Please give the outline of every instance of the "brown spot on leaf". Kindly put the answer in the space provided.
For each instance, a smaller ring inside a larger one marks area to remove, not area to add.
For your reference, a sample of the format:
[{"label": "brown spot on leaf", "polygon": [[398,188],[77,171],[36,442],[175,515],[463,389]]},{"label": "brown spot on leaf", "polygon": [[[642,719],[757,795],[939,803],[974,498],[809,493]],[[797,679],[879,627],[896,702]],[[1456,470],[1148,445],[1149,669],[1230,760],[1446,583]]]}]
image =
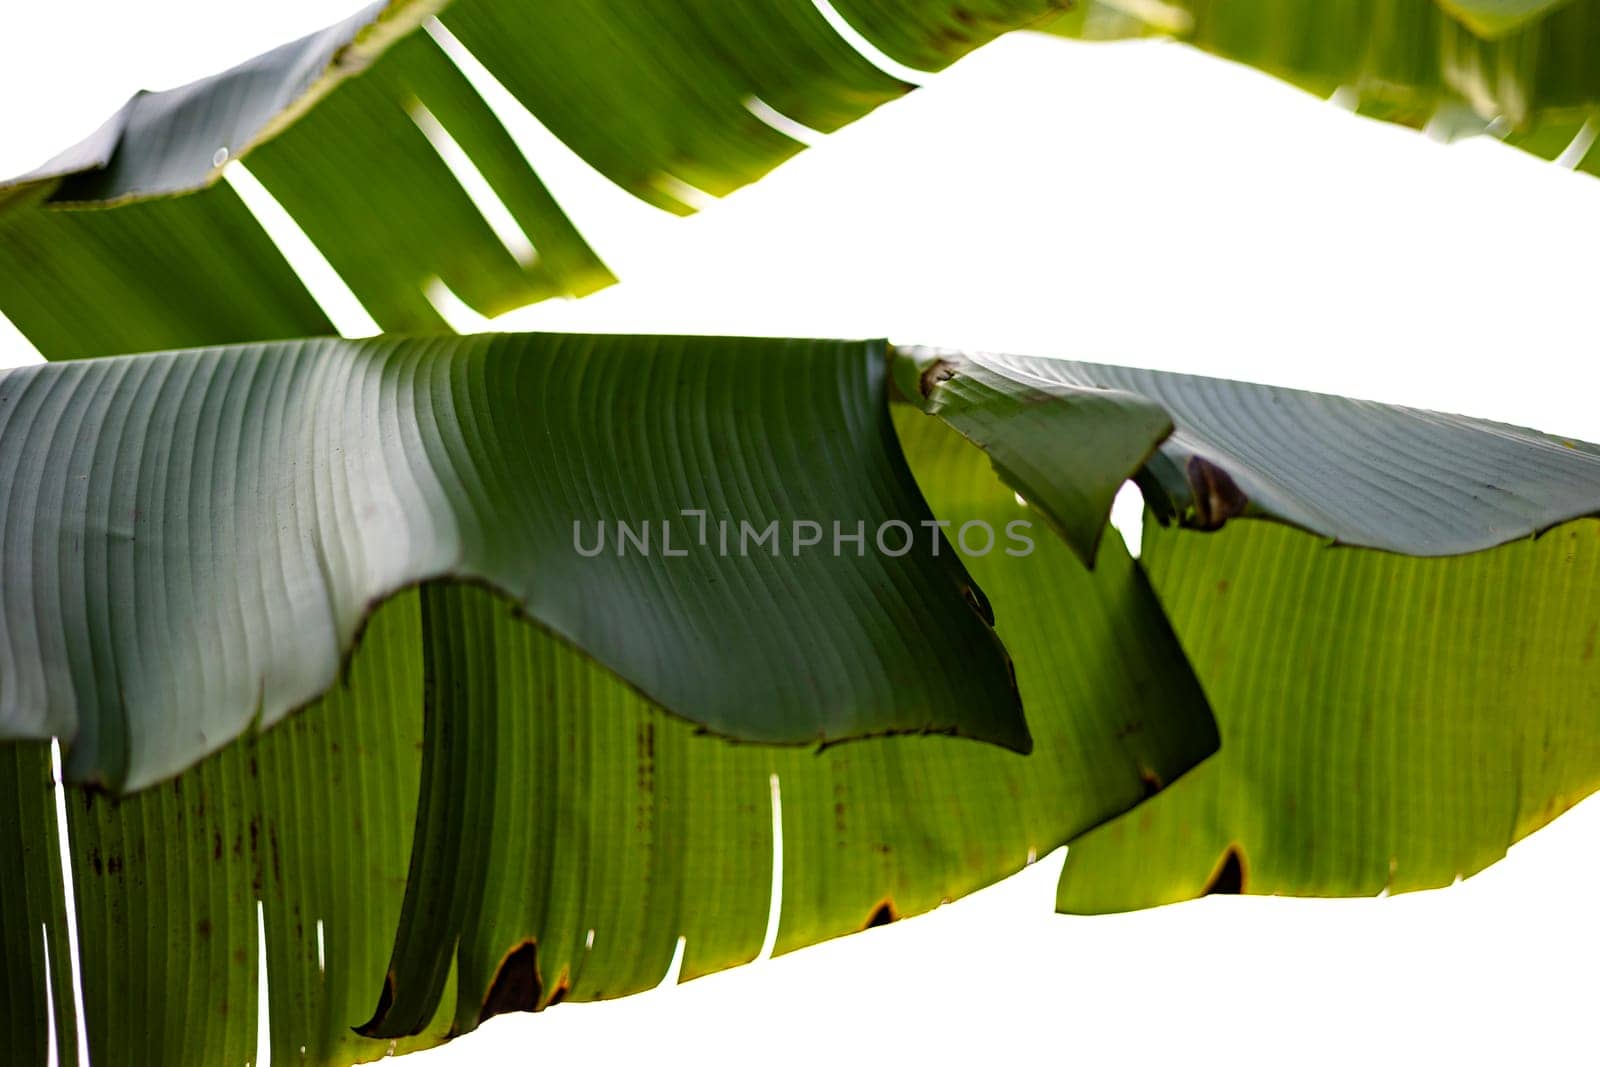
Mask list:
[{"label": "brown spot on leaf", "polygon": [[513,1012],[532,1012],[539,1011],[543,985],[538,966],[536,942],[530,939],[524,941],[511,950],[502,961],[482,1005],[478,1020],[480,1024],[495,1015]]},{"label": "brown spot on leaf", "polygon": [[209,918],[203,917],[197,921],[196,928],[198,935],[203,939],[207,939],[211,936],[212,930],[212,924]]},{"label": "brown spot on leaf", "polygon": [[1144,788],[1146,799],[1155,795],[1162,789],[1163,784],[1158,774],[1152,769],[1148,767],[1140,767],[1140,778]]},{"label": "brown spot on leaf", "polygon": [[1202,895],[1237,895],[1244,893],[1245,879],[1245,864],[1242,850],[1237,844],[1229,846],[1211,877]]},{"label": "brown spot on leaf", "polygon": [[936,360],[923,370],[919,378],[919,390],[924,398],[929,397],[935,388],[940,384],[953,378],[956,373],[956,365],[944,360]]},{"label": "brown spot on leaf", "polygon": [[1200,529],[1211,530],[1219,528],[1229,519],[1241,514],[1248,503],[1248,498],[1227,471],[1204,457],[1192,454],[1186,464],[1186,474],[1193,500],[1193,516],[1192,525]]}]

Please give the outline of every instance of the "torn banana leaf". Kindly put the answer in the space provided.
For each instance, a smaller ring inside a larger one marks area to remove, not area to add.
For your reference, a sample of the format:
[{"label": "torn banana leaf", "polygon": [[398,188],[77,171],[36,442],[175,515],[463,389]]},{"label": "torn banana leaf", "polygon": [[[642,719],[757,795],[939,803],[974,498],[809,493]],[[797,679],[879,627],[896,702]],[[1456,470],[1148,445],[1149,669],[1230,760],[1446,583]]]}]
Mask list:
[{"label": "torn banana leaf", "polygon": [[[535,335],[417,340],[314,340],[57,363],[11,370],[0,377],[0,620],[0,734],[11,739],[63,738],[69,778],[133,790],[175,773],[253,726],[269,726],[326,690],[375,604],[407,585],[445,576],[483,581],[510,594],[525,613],[687,719],[742,740],[801,744],[886,733],[953,732],[1025,750],[1030,745],[1007,662],[981,595],[935,527],[899,452],[888,416],[882,343]],[[909,551],[882,552],[871,542],[888,522],[917,531]]]},{"label": "torn banana leaf", "polygon": [[1333,542],[1422,556],[1471,553],[1540,532],[1571,519],[1600,513],[1600,446],[1480,419],[1290,389],[1195,376],[1037,357],[963,354],[902,347],[895,355],[897,392],[913,398],[988,451],[1002,478],[1043,509],[1085,557],[1107,518],[1112,497],[1124,479],[1133,474],[1160,517],[1211,530],[1238,516],[1270,518],[1317,534]]},{"label": "torn banana leaf", "polygon": [[[427,293],[436,280],[476,311],[489,316],[552,295],[583,295],[614,280],[544,187],[519,142],[462,69],[483,69],[602,174],[663,209],[687,214],[701,190],[720,195],[759,177],[803,146],[756,115],[762,106],[820,130],[833,130],[910,89],[862,59],[811,4],[694,2],[623,10],[600,0],[529,6],[508,0],[391,0],[210,78],[164,92],[140,93],[91,137],[36,170],[0,186],[0,310],[42,348],[77,356],[302,335],[316,330],[228,332],[234,307],[256,300],[262,325],[274,320],[273,304],[310,300],[222,176],[223,168],[241,160],[339,273],[366,310],[388,331],[423,332],[448,328]],[[481,214],[440,151],[445,138],[478,173],[533,249],[512,248]],[[147,343],[135,346],[118,332],[130,314],[145,320]],[[152,296],[186,293],[182,305]]]},{"label": "torn banana leaf", "polygon": [[[821,131],[835,130],[911,89],[864,58],[815,5],[791,0],[700,0],[619,8],[605,0],[531,6],[510,0],[390,0],[219,74],[172,90],[137,95],[93,135],[32,172],[0,185],[0,310],[43,348],[79,356],[311,334],[319,330],[259,333],[284,310],[320,314],[221,173],[242,160],[342,277],[369,314],[387,331],[424,332],[448,328],[429,294],[437,283],[485,316],[555,295],[583,295],[614,279],[542,183],[526,153],[548,150],[512,136],[528,119],[485,101],[507,95],[599,172],[648,203],[677,214],[757,179],[802,148],[800,142],[759,116],[777,115]],[[1489,129],[1548,159],[1592,139],[1600,86],[1586,50],[1600,27],[1600,0],[1327,5],[1284,5],[1272,0],[1138,4],[1035,0],[839,0],[832,15],[876,48],[914,67],[937,70],[1006,31],[1030,27],[1095,38],[1173,34],[1321,93],[1346,88],[1367,114],[1463,134]],[[465,160],[504,207],[520,239],[492,227],[455,176]],[[228,332],[231,307],[259,304],[254,333]],[[149,336],[138,345],[118,333],[131,316]],[[1567,162],[1600,168],[1600,153],[1574,152]],[[178,291],[186,302],[151,299]]]},{"label": "torn banana leaf", "polygon": [[[350,1029],[370,1007],[371,988],[390,952],[409,860],[420,765],[422,670],[419,654],[419,593],[413,590],[390,599],[374,614],[349,669],[322,700],[269,730],[234,743],[178,776],[123,798],[72,786],[67,790],[87,1036],[93,1063],[134,1067],[253,1061],[256,1050],[261,968],[266,967],[270,1002],[270,1039],[276,1061],[344,1065],[438,1044],[448,1019],[397,1045],[364,1039]],[[258,900],[266,957],[258,956]]]},{"label": "torn banana leaf", "polygon": [[77,1061],[75,998],[58,840],[58,824],[47,743],[0,743],[0,1023],[10,1055],[23,1064],[45,1064],[53,1051],[59,1064]]},{"label": "torn banana leaf", "polygon": [[[1037,741],[1032,756],[943,737],[872,738],[815,752],[729,744],[665,713],[575,650],[515,616],[510,603],[479,587],[433,585],[389,600],[376,613],[343,681],[314,706],[133,797],[72,800],[79,908],[87,945],[84,977],[91,1050],[101,1066],[236,1059],[255,1048],[254,898],[263,900],[274,1050],[306,1048],[301,1063],[343,1063],[435,1044],[496,1014],[624,995],[656,986],[683,936],[685,980],[751,960],[763,944],[771,889],[773,776],[781,795],[784,871],[776,951],[783,952],[933,907],[996,880],[1169,784],[1216,749],[1217,737],[1202,695],[1138,568],[1112,537],[1091,573],[1042,528],[1030,554],[973,557],[974,575],[990,586]],[[1004,525],[1030,516],[994,478],[983,455],[937,423],[900,406],[895,417],[910,464],[940,520]],[[152,971],[214,976],[180,986]]]},{"label": "torn banana leaf", "polygon": [[1445,886],[1498,860],[1509,847],[1600,786],[1600,521],[1582,519],[1492,550],[1450,559],[1414,559],[1365,550],[1330,548],[1300,531],[1248,520],[1207,535],[1146,524],[1142,561],[1214,706],[1225,741],[1220,752],[1160,797],[1071,844],[1057,896],[1060,910],[1087,913],[1130,910],[1218,892],[1355,897]]}]

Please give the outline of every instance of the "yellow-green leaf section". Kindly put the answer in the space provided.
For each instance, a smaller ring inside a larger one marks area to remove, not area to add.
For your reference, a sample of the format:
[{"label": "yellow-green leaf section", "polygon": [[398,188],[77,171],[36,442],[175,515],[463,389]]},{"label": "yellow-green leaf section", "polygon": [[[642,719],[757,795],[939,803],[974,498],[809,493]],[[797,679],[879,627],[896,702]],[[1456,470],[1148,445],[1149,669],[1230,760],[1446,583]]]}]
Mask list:
[{"label": "yellow-green leaf section", "polygon": [[1449,559],[1417,559],[1364,550],[1329,548],[1306,533],[1245,520],[1210,535],[1146,525],[1142,560],[1213,704],[1224,739],[1221,751],[1161,796],[1072,844],[1061,880],[1057,907],[1070,912],[1122,911],[1219,892],[1355,897],[1447,885],[1499,859],[1509,846],[1600,786],[1600,522],[1585,518],[1492,550]]}]

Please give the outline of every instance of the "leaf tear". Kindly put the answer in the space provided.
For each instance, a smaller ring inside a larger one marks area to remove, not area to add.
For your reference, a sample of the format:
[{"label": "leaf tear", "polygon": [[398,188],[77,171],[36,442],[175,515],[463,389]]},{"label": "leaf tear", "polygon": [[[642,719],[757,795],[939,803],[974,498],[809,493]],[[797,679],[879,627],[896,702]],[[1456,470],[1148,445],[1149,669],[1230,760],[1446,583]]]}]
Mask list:
[{"label": "leaf tear", "polygon": [[895,909],[892,900],[885,898],[874,910],[869,916],[861,929],[865,930],[888,925],[900,918]]},{"label": "leaf tear", "polygon": [[1202,894],[1203,896],[1216,895],[1239,895],[1244,893],[1245,881],[1245,862],[1241,847],[1234,843],[1227,849]]}]

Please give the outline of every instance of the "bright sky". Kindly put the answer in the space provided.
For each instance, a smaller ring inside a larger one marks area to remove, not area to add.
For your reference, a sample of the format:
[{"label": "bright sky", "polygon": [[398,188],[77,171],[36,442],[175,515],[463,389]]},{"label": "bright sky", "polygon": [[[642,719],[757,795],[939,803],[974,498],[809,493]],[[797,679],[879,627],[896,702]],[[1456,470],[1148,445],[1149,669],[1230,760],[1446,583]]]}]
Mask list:
[{"label": "bright sky", "polygon": [[[1448,147],[1350,115],[1256,74],[1168,44],[1086,46],[1021,35],[999,42],[691,220],[673,220],[607,186],[537,129],[519,130],[548,183],[625,283],[584,301],[544,304],[500,319],[495,328],[873,336],[950,346],[1066,355],[1280,383],[1475,414],[1600,441],[1600,362],[1594,358],[1594,249],[1600,246],[1600,184],[1480,140]],[[1327,901],[1216,898],[1127,916],[1084,919],[1051,914],[1059,852],[1014,879],[924,917],[630,1000],[502,1019],[417,1063],[679,1061],[715,1063],[1175,1061],[1225,1063],[1552,1060],[1593,1048],[1593,961],[1600,956],[1600,920],[1593,906],[1600,808],[1590,802],[1514,849],[1508,861],[1451,890],[1381,900]],[[201,0],[62,2],[9,10],[0,52],[0,98],[6,105],[0,173],[22,172],[99,124],[132,90],[182,83],[339,18],[357,5],[334,0],[227,6]],[[33,358],[0,320],[0,366]]]}]

